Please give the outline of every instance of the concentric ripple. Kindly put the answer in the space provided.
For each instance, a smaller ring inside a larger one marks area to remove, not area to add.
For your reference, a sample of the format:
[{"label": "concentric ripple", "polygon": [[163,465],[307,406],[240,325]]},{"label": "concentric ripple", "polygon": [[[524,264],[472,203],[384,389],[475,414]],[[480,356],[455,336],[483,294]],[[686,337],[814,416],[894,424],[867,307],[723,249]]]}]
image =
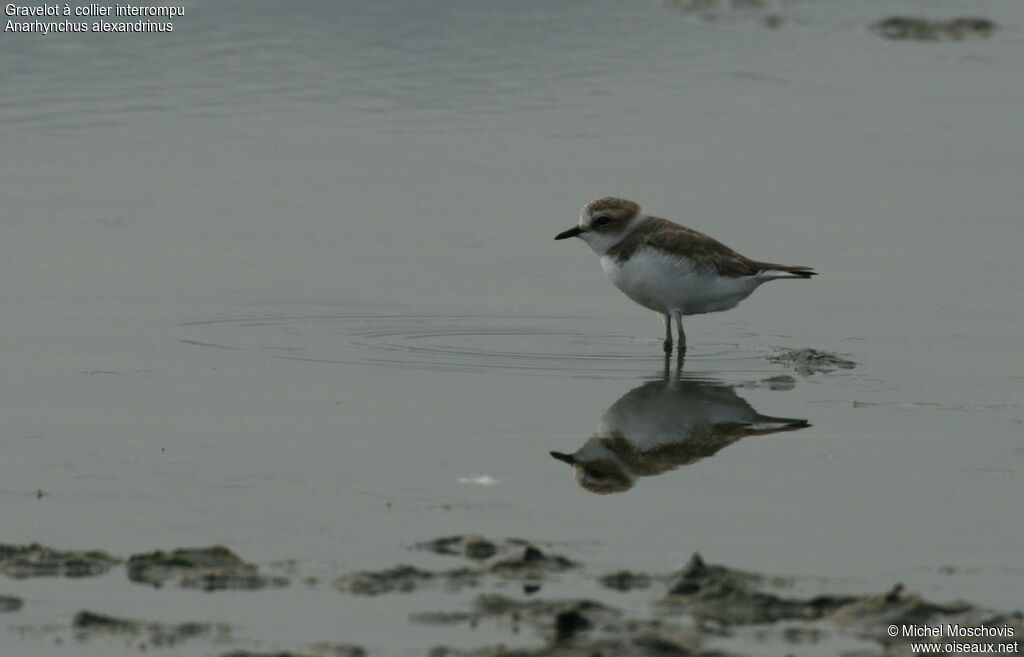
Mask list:
[{"label": "concentric ripple", "polygon": [[[220,318],[183,323],[187,334],[179,340],[184,344],[225,350],[258,352],[279,358],[324,363],[357,364],[414,369],[473,372],[504,371],[564,376],[595,376],[648,375],[664,363],[659,339],[651,336],[638,337],[611,333],[588,327],[588,319],[573,317],[430,315],[305,315]],[[749,369],[759,354],[738,354],[735,349],[724,349],[717,353],[702,353],[700,360],[714,357],[717,366],[732,364],[725,369]]]}]

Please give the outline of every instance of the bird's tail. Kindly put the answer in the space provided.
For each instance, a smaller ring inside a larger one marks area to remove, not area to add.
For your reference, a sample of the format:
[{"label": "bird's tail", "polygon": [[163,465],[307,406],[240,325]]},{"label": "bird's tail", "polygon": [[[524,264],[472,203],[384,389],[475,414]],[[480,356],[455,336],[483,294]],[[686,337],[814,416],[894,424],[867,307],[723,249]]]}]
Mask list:
[{"label": "bird's tail", "polygon": [[782,418],[766,416],[759,416],[756,422],[750,424],[752,435],[762,435],[786,431],[798,430],[812,426],[807,420],[791,418]]},{"label": "bird's tail", "polygon": [[[771,263],[759,262],[752,263],[760,269],[762,274],[766,274],[772,278],[795,278],[806,279],[817,275],[813,268],[805,266],[790,266]],[[783,275],[776,275],[775,272],[783,272]]]}]

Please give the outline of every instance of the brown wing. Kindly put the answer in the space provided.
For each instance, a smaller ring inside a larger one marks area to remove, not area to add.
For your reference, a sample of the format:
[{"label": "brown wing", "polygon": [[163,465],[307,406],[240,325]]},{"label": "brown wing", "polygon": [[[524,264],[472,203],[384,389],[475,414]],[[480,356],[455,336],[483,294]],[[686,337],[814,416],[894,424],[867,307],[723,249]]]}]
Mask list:
[{"label": "brown wing", "polygon": [[631,253],[644,246],[649,246],[678,254],[691,260],[700,271],[707,271],[730,277],[752,276],[764,271],[779,271],[806,278],[816,274],[809,267],[791,266],[755,261],[744,256],[718,241],[700,232],[657,217],[652,217],[640,227],[624,242],[631,242],[628,253],[623,253],[619,258],[628,258]]},{"label": "brown wing", "polygon": [[645,245],[679,254],[693,261],[698,270],[714,272],[723,276],[736,277],[753,275],[761,271],[763,267],[716,240],[698,231],[662,219],[654,223],[644,241]]}]

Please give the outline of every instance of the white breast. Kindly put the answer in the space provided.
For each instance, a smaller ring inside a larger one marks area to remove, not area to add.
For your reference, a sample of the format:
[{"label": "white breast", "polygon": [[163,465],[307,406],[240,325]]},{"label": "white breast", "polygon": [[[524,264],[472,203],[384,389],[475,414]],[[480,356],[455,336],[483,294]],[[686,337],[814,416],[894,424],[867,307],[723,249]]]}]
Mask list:
[{"label": "white breast", "polygon": [[617,287],[635,302],[660,313],[669,314],[680,312],[684,315],[689,315],[727,310],[735,306],[764,281],[759,276],[727,277],[704,271],[697,271],[690,259],[672,255],[658,249],[642,248],[621,264],[614,258],[606,256],[601,257],[602,267]]}]

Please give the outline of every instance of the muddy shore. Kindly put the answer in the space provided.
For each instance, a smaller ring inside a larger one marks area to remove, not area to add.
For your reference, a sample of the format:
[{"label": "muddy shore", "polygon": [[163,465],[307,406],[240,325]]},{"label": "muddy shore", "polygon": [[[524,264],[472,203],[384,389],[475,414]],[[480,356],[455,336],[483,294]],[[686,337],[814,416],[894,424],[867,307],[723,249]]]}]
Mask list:
[{"label": "muddy shore", "polygon": [[[757,655],[763,643],[812,644],[823,654],[833,654],[837,639],[856,639],[865,645],[862,654],[911,655],[911,642],[933,642],[945,645],[976,643],[981,632],[986,643],[1005,644],[1004,651],[1019,651],[1024,629],[1022,612],[982,609],[966,601],[930,601],[895,583],[890,590],[869,594],[797,594],[799,578],[750,572],[711,562],[695,553],[681,569],[652,574],[625,570],[603,573],[591,572],[580,558],[559,553],[554,545],[516,538],[504,539],[457,535],[438,538],[409,546],[411,561],[422,555],[448,557],[458,565],[437,570],[403,563],[383,570],[339,573],[329,582],[339,595],[367,598],[444,591],[464,593],[452,607],[409,615],[411,627],[494,627],[513,635],[530,636],[527,646],[484,645],[472,648],[425,644],[420,654],[432,657],[507,657],[723,655]],[[83,578],[124,575],[129,582],[154,588],[176,587],[214,595],[227,591],[258,593],[291,586],[311,589],[321,582],[298,561],[279,562],[262,569],[222,545],[138,554],[123,558],[97,551],[60,550],[44,546],[0,544],[0,572],[10,578]],[[360,657],[377,654],[362,646],[310,638],[308,644],[279,649],[254,648],[229,625],[200,619],[183,623],[164,623],[158,619],[122,618],[83,608],[63,625],[34,628],[19,626],[19,632],[58,642],[118,639],[135,651],[189,644],[189,654],[214,654],[223,657]],[[545,589],[568,577],[592,580],[603,594],[588,598],[546,597]],[[971,629],[976,636],[943,641],[934,637],[892,635],[891,627],[958,627]],[[14,623],[27,602],[14,596],[0,595],[0,611]],[[644,604],[620,604],[616,597],[643,594]],[[224,605],[244,604],[245,597],[223,597]],[[737,639],[753,648],[736,650]]]}]

